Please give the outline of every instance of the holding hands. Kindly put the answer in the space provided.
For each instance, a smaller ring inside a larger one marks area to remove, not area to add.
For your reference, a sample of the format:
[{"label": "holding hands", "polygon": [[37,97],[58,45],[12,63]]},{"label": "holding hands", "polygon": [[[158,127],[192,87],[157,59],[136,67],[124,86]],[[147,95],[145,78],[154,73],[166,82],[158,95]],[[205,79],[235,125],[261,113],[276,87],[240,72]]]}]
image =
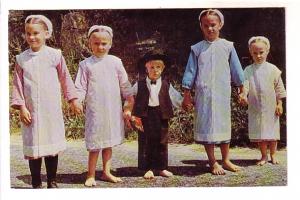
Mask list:
[{"label": "holding hands", "polygon": [[29,126],[30,125],[32,121],[30,120],[32,120],[31,115],[29,111],[26,107],[27,106],[23,105],[20,107],[20,118],[21,122],[22,122],[27,126]]},{"label": "holding hands", "polygon": [[188,112],[191,111],[194,105],[193,104],[193,100],[191,95],[190,90],[185,89],[184,92],[184,98],[182,104],[182,108],[186,111]]},{"label": "holding hands", "polygon": [[77,100],[79,99],[74,99],[70,100],[70,109],[72,114],[79,115],[83,113],[83,108],[82,104]]}]

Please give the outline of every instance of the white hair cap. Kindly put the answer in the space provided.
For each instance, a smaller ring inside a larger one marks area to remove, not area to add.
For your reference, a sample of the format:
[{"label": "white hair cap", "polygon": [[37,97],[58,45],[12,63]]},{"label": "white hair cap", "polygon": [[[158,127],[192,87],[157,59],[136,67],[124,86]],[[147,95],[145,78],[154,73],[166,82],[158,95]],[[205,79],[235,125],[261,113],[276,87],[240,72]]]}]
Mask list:
[{"label": "white hair cap", "polygon": [[96,32],[107,32],[111,37],[112,39],[113,35],[113,32],[111,28],[107,26],[101,25],[94,25],[89,29],[88,33],[88,37],[90,37],[91,33],[96,30],[98,31]]},{"label": "white hair cap", "polygon": [[254,42],[262,41],[263,42],[267,45],[267,49],[270,49],[270,44],[269,39],[263,36],[254,36],[250,38],[248,42],[248,46],[250,47],[250,45]]},{"label": "white hair cap", "polygon": [[199,18],[198,18],[200,22],[201,25],[201,19],[202,15],[203,15],[208,12],[212,12],[216,13],[219,17],[221,21],[222,25],[224,25],[224,17],[222,13],[217,9],[208,9],[201,11],[201,13],[199,14]]},{"label": "white hair cap", "polygon": [[50,38],[52,34],[53,30],[53,27],[51,22],[48,18],[43,15],[29,15],[25,20],[25,24],[31,19],[33,18],[42,20],[46,25],[48,30],[49,36],[46,38]]}]

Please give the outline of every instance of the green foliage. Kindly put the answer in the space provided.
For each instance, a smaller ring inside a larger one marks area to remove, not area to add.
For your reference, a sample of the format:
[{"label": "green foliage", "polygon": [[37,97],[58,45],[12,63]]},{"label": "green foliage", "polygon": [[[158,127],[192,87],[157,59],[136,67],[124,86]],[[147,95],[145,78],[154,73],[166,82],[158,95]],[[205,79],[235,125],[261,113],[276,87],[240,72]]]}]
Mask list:
[{"label": "green foliage", "polygon": [[[110,53],[121,58],[132,84],[137,80],[136,63],[145,50],[137,45],[147,41],[154,41],[153,47],[163,48],[171,59],[172,65],[166,71],[166,75],[178,91],[182,92],[180,86],[191,45],[202,39],[197,18],[199,13],[199,9],[162,9],[112,10],[45,10],[41,11],[27,10],[9,10],[9,65],[10,77],[12,76],[15,56],[28,48],[24,36],[24,19],[30,14],[43,14],[51,20],[54,28],[53,37],[46,43],[52,47],[62,49],[70,73],[74,81],[77,71],[79,62],[90,55],[86,36],[88,28],[95,24],[101,24],[111,26],[114,32],[113,43]],[[244,66],[248,65],[249,57],[247,42],[249,37],[255,35],[266,35],[271,41],[270,61],[279,67],[283,73],[283,79],[285,83],[285,57],[284,44],[285,40],[284,21],[284,8],[248,9],[223,9],[227,22],[222,31],[222,37],[234,41],[238,53]],[[181,110],[175,110],[175,117],[170,120],[169,134],[170,142],[183,143],[193,143],[193,113],[187,113]],[[232,145],[247,145],[249,141],[247,135],[248,130],[246,109],[237,104],[237,90],[233,87],[232,94]],[[68,106],[64,103],[63,110],[66,129],[66,137],[71,138],[82,138],[84,134],[84,117],[72,117],[68,110]],[[18,111],[10,109],[10,124],[11,132],[17,132],[20,128]],[[286,115],[281,116],[281,137],[284,144],[286,141]],[[137,133],[126,129],[126,136],[130,139],[137,139]],[[146,47],[151,48],[151,45]]]}]

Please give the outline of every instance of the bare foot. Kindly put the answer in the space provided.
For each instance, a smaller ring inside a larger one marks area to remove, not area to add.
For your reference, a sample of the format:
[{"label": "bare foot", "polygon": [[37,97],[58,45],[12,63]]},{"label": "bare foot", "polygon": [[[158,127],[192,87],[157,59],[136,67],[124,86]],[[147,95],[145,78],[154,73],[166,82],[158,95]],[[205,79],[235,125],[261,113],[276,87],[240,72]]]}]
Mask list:
[{"label": "bare foot", "polygon": [[275,164],[279,164],[279,162],[275,156],[271,156],[271,163],[277,165]]},{"label": "bare foot", "polygon": [[216,161],[211,167],[211,173],[215,175],[225,175],[225,172],[221,165],[219,165]]},{"label": "bare foot", "polygon": [[226,170],[233,171],[231,172],[236,172],[241,170],[241,167],[234,164],[229,160],[228,161],[224,161],[223,164],[223,168]]},{"label": "bare foot", "polygon": [[121,178],[115,176],[109,173],[110,174],[102,173],[102,177],[101,175],[100,180],[104,181],[113,182],[111,183],[116,183],[123,182]]},{"label": "bare foot", "polygon": [[91,187],[96,186],[96,182],[94,177],[91,177],[87,178],[84,184],[86,187]]},{"label": "bare foot", "polygon": [[154,178],[154,174],[152,170],[147,171],[144,175],[144,178],[147,179],[153,179]]},{"label": "bare foot", "polygon": [[256,165],[261,166],[265,165],[268,161],[268,158],[261,158],[256,164]]},{"label": "bare foot", "polygon": [[164,177],[168,177],[166,178],[173,176],[173,173],[167,170],[161,170],[163,171],[159,171],[159,175]]}]

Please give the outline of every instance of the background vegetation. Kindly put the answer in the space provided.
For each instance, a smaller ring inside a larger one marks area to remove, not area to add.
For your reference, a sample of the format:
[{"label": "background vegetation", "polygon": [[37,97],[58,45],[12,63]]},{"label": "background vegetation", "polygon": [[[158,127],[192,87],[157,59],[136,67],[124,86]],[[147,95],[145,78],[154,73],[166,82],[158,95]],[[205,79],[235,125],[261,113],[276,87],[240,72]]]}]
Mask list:
[{"label": "background vegetation", "polygon": [[[30,14],[42,14],[46,16],[52,21],[54,29],[53,37],[47,41],[48,45],[62,50],[71,74],[74,80],[76,75],[79,61],[89,56],[90,54],[87,44],[86,34],[90,26],[97,24],[109,25],[114,30],[113,46],[110,53],[121,58],[129,75],[130,80],[133,84],[137,79],[136,65],[138,58],[151,48],[161,48],[169,55],[172,61],[171,67],[167,70],[166,75],[171,82],[178,90],[182,91],[180,85],[191,45],[203,39],[199,27],[198,18],[201,8],[196,9],[168,9],[102,10],[13,10],[9,11],[9,71],[11,79],[15,62],[15,56],[28,48],[24,39],[24,20]],[[225,18],[225,24],[223,28],[221,37],[234,42],[244,69],[251,62],[248,51],[247,42],[250,36],[263,35],[269,38],[271,43],[271,50],[268,60],[280,68],[283,72],[282,76],[285,84],[285,8],[227,8],[221,9]],[[176,109],[176,115],[170,122],[170,142],[189,143],[193,142],[193,114],[184,112]],[[234,86],[232,92],[232,145],[248,145],[247,130],[247,118],[246,109],[237,105],[236,98],[237,92]],[[71,138],[79,138],[83,136],[84,126],[84,121],[82,117],[71,117],[64,103],[64,114],[66,126],[66,137]],[[10,124],[11,132],[18,132],[20,126],[18,112],[10,109]],[[281,118],[281,144],[286,145],[286,113]],[[127,138],[136,139],[136,133],[127,130]]]}]

